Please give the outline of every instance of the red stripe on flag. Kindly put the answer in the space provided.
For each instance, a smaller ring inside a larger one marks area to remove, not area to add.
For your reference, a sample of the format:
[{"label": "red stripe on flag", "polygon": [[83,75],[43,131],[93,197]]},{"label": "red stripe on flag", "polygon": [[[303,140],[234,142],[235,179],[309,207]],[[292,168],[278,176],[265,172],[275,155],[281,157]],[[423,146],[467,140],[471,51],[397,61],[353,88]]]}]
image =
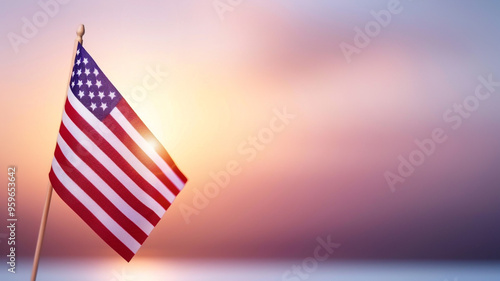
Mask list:
[{"label": "red stripe on flag", "polygon": [[169,165],[176,175],[180,178],[183,183],[187,183],[187,179],[184,175],[178,168],[168,153],[163,146],[151,132],[147,127],[132,109],[126,101],[123,98],[116,106],[120,111],[127,119],[130,123],[143,137],[149,141],[152,141],[156,143],[154,148],[160,157]]},{"label": "red stripe on flag", "polygon": [[112,174],[85,148],[79,143],[67,129],[65,125],[61,123],[60,132],[59,132],[61,136],[72,149],[77,156],[78,156],[116,192],[123,200],[144,217],[154,226],[159,222],[160,218],[157,214],[138,199]]},{"label": "red stripe on flag", "polygon": [[58,144],[55,151],[55,158],[65,173],[93,200],[114,220],[138,242],[142,244],[147,237],[147,234],[142,231],[135,223],[126,216],[105,196],[101,193],[99,189],[95,186],[72,165],[67,159],[60,149]]},{"label": "red stripe on flag", "polygon": [[148,169],[176,196],[180,191],[171,181],[148,155],[141,148],[128,134],[118,123],[111,114],[102,120],[102,121],[122,142]]},{"label": "red stripe on flag", "polygon": [[123,156],[116,151],[92,126],[88,124],[86,120],[78,114],[78,113],[71,105],[69,101],[67,101],[65,107],[65,111],[70,118],[80,129],[84,133],[126,174],[142,189],[160,204],[165,210],[170,206],[170,202],[155,188],[144,179],[123,157]]},{"label": "red stripe on flag", "polygon": [[102,239],[128,262],[131,260],[134,255],[134,253],[126,246],[105,227],[82,203],[67,190],[54,173],[51,168],[51,170],[49,174],[49,178],[54,189],[64,202],[88,224],[98,235]]}]

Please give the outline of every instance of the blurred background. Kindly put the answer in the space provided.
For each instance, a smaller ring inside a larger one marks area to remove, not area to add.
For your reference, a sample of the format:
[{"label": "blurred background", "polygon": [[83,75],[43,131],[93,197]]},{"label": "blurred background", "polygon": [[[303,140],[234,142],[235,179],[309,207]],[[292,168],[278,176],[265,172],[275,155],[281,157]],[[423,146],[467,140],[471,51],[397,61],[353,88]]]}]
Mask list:
[{"label": "blurred background", "polygon": [[[500,126],[500,86],[481,87],[481,93],[492,93],[486,100],[472,98],[482,78],[500,82],[500,22],[498,1],[411,1],[407,0],[335,1],[260,0],[106,1],[0,1],[0,85],[2,101],[0,162],[5,174],[0,181],[7,183],[7,166],[17,166],[17,274],[0,271],[1,280],[27,280],[30,272],[52,159],[64,104],[76,28],[81,23],[85,24],[84,47],[162,143],[190,181],[130,263],[122,260],[54,193],[40,264],[39,280],[467,280],[500,280]],[[437,128],[447,137],[405,177],[397,169],[419,148],[414,141],[428,139]],[[195,199],[213,179],[209,174],[224,171],[229,163],[237,162],[242,172],[230,177],[229,184],[202,207]],[[323,238],[341,245],[323,261],[310,259]],[[0,260],[6,261],[8,230],[0,225]],[[290,116],[279,131],[270,131],[270,122],[285,112]],[[7,190],[1,193],[0,217],[7,226]],[[150,76],[157,77],[155,86],[144,91],[144,78]]]}]

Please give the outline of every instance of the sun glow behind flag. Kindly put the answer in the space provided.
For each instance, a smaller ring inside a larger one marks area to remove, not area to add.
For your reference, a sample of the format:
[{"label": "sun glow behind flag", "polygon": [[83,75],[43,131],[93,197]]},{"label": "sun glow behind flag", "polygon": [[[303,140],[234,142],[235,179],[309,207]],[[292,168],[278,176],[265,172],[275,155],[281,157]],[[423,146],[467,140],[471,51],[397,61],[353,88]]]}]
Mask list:
[{"label": "sun glow behind flag", "polygon": [[49,177],[52,185],[58,194],[102,239],[125,259],[130,261],[188,180],[177,167],[167,152],[104,74],[80,43],[77,50],[55,152]]}]

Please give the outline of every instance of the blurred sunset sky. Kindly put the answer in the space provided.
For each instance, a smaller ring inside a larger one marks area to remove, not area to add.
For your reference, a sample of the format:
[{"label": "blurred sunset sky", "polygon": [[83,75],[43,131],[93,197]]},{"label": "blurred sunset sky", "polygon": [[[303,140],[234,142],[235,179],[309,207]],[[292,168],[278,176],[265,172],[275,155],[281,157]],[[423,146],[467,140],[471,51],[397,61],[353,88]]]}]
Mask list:
[{"label": "blurred sunset sky", "polygon": [[[342,245],[331,258],[345,260],[500,260],[500,87],[454,131],[442,114],[474,93],[481,75],[500,82],[500,3],[495,1],[401,1],[402,12],[392,15],[391,21],[348,63],[339,45],[343,42],[354,44],[355,27],[363,28],[374,18],[370,11],[386,10],[390,1],[264,0],[244,1],[219,17],[212,0],[154,1],[71,1],[58,5],[59,10],[24,43],[14,48],[7,34],[22,35],[23,18],[33,22],[33,15],[43,10],[37,1],[1,1],[0,82],[2,105],[0,124],[2,182],[7,183],[7,166],[17,166],[18,255],[28,262],[33,256],[66,92],[76,29],[81,22],[87,27],[82,43],[117,89],[129,100],[153,68],[169,74],[142,98],[129,103],[162,143],[189,181],[131,263],[153,258],[264,259],[303,259],[315,248],[317,237],[328,237]],[[54,192],[41,258],[118,258],[116,254]],[[415,141],[429,138],[435,128],[442,128],[448,137],[393,193],[384,176],[387,170],[397,174],[400,154],[405,158],[416,148]],[[213,180],[209,174],[225,170],[228,162],[236,161],[241,169],[209,204],[187,222],[180,205],[192,206],[196,193]],[[284,109],[295,117],[250,159],[237,147],[250,145],[248,140],[269,126],[271,118]],[[0,217],[4,222],[8,211],[1,205]],[[1,191],[2,205],[6,202],[6,192]],[[2,256],[7,243],[1,242]]]}]

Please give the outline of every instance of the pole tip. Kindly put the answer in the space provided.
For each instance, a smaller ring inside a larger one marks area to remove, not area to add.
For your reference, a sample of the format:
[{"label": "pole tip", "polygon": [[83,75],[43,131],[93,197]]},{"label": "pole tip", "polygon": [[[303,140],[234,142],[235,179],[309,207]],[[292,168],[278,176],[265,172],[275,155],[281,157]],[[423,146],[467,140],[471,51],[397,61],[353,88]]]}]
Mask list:
[{"label": "pole tip", "polygon": [[85,33],[85,28],[83,24],[80,24],[79,27],[78,26],[76,33],[77,35],[77,39],[81,44],[83,40],[82,38]]}]

